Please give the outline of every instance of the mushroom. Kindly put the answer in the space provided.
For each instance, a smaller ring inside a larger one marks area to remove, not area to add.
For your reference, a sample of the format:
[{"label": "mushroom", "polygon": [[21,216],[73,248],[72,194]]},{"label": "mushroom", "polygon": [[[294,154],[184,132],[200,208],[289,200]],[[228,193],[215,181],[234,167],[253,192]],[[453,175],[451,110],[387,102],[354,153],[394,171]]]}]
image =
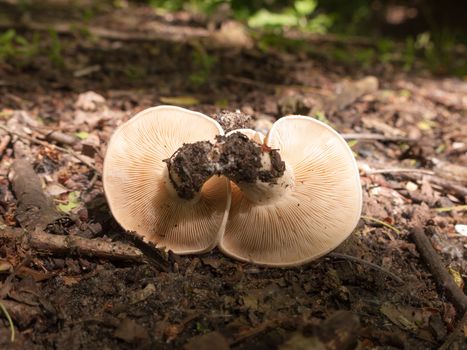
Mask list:
[{"label": "mushroom", "polygon": [[220,125],[214,120],[202,114],[178,107],[170,106],[159,106],[144,110],[119,127],[110,140],[104,161],[103,182],[106,197],[113,215],[120,225],[128,231],[134,231],[148,241],[155,243],[157,247],[166,249],[178,254],[200,253],[212,249],[217,243],[225,228],[230,204],[230,188],[228,179],[224,177],[212,177],[202,185],[192,198],[187,199],[181,198],[172,185],[165,160],[169,158],[185,143],[192,143],[204,140],[214,140],[216,136],[225,134]]},{"label": "mushroom", "polygon": [[[285,162],[285,173],[273,183],[266,183],[259,181],[252,183],[232,183],[232,202],[226,229],[219,243],[220,249],[226,254],[237,259],[267,266],[289,266],[298,265],[315,259],[331,251],[348,237],[359,221],[362,204],[362,196],[358,169],[353,153],[345,141],[337,132],[327,125],[310,117],[298,116],[287,116],[275,122],[266,137],[263,147],[277,149],[281,159]],[[257,134],[252,130],[248,132],[241,132],[253,140]],[[270,159],[263,157],[262,164],[266,169],[270,167]]]}]

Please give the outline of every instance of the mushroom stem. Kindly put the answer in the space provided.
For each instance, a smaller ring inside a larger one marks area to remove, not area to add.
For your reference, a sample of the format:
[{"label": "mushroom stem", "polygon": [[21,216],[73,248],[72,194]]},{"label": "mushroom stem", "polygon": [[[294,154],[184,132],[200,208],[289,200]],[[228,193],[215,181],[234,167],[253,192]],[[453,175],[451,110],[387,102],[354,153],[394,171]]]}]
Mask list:
[{"label": "mushroom stem", "polygon": [[176,151],[173,156],[166,160],[170,180],[179,197],[188,200],[193,199],[208,179],[214,175],[225,176],[252,195],[252,201],[260,200],[264,194],[271,192],[271,186],[285,189],[291,184],[291,172],[286,170],[286,165],[281,159],[278,151],[257,143],[241,133],[237,132],[226,136],[217,136],[216,142],[202,141],[189,144],[185,144]]}]

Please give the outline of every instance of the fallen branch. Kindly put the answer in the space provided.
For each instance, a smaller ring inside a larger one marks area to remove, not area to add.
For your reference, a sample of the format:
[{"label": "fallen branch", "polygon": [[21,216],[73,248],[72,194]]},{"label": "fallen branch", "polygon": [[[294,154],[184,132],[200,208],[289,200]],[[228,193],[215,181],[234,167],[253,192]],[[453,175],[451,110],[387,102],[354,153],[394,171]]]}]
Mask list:
[{"label": "fallen branch", "polygon": [[438,286],[446,295],[454,305],[459,312],[463,313],[467,311],[467,297],[454,281],[444,265],[438,254],[436,253],[424,231],[420,226],[417,226],[412,229],[411,237],[415,244],[420,255],[430,270],[435,281]]},{"label": "fallen branch", "polygon": [[336,258],[354,262],[367,266],[372,269],[381,272],[395,280],[397,282],[401,284],[405,283],[402,279],[393,273],[382,267],[378,265],[368,261],[359,258],[354,256],[334,252],[330,252],[327,256],[328,257]]},{"label": "fallen branch", "polygon": [[[41,254],[64,255],[64,256],[73,255],[85,256],[92,258],[99,258],[118,262],[143,263],[147,262],[146,258],[142,251],[132,245],[121,242],[113,242],[99,238],[89,239],[77,236],[48,234],[42,231],[35,231],[33,236],[15,229],[0,231],[0,239],[15,240],[23,241],[31,248]],[[169,272],[169,267],[167,261],[160,257],[156,267],[162,271]],[[154,264],[155,260],[153,256],[150,261]]]}]

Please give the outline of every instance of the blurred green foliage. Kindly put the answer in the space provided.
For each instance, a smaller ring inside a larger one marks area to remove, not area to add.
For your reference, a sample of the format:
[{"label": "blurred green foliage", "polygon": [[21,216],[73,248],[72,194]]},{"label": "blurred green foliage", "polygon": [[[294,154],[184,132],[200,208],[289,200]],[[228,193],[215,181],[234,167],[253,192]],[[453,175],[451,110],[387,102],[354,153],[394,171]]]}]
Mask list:
[{"label": "blurred green foliage", "polygon": [[148,3],[155,8],[170,11],[186,10],[210,15],[223,5],[228,5],[237,20],[245,21],[251,28],[274,28],[278,29],[286,27],[298,28],[302,30],[322,33],[326,32],[332,24],[331,17],[323,13],[317,13],[318,0],[275,0],[271,1],[265,0],[255,0],[251,1],[241,0],[208,0],[204,1],[196,0],[148,0]]},{"label": "blurred green foliage", "polygon": [[13,28],[2,33],[0,31],[0,61],[4,61],[17,66],[23,66],[29,64],[37,57],[42,54],[46,55],[53,64],[60,67],[64,66],[64,59],[62,53],[62,43],[57,33],[51,30],[48,34],[42,35],[36,32],[29,39],[17,33]]},{"label": "blurred green foliage", "polygon": [[39,52],[39,38],[36,33],[32,40],[28,40],[24,37],[17,34],[15,30],[11,29],[3,33],[0,33],[0,60],[14,60],[20,65],[26,63]]},{"label": "blurred green foliage", "polygon": [[[463,76],[467,75],[467,63],[454,53],[457,45],[466,41],[466,36],[453,26],[444,27],[436,21],[436,9],[430,1],[422,3],[419,11],[426,21],[427,29],[419,33],[413,33],[409,30],[401,37],[390,37],[384,32],[392,29],[384,28],[385,5],[417,6],[417,1],[402,3],[386,1],[364,0],[343,1],[339,0],[183,0],[145,0],[153,7],[163,11],[172,11],[185,10],[203,14],[209,17],[227,8],[228,16],[244,22],[248,27],[262,29],[262,34],[257,36],[259,48],[266,50],[271,47],[293,51],[304,47],[303,43],[289,40],[280,37],[281,30],[292,28],[305,32],[320,33],[332,33],[343,39],[353,36],[363,36],[374,41],[373,47],[362,47],[354,49],[351,53],[345,48],[337,46],[329,52],[317,54],[340,61],[369,67],[377,63],[399,63],[407,71],[417,68],[417,64],[423,60],[422,66],[438,73],[454,73]],[[194,54],[201,75],[195,75],[193,81],[204,81],[202,76],[210,70],[211,63],[198,53]],[[305,48],[305,50],[313,51],[313,49]]]},{"label": "blurred green foliage", "polygon": [[202,46],[197,44],[193,44],[194,48],[191,61],[193,65],[192,72],[189,76],[189,80],[194,87],[198,87],[205,84],[208,80],[217,61],[216,57],[209,54]]}]

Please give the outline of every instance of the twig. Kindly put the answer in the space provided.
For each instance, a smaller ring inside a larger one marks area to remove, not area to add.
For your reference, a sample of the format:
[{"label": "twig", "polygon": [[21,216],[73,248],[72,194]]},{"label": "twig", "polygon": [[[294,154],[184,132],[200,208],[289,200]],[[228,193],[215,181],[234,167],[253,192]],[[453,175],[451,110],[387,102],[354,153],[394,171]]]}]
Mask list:
[{"label": "twig", "polygon": [[[211,38],[210,32],[206,29],[200,28],[194,30],[190,27],[181,27],[178,32],[173,31],[169,26],[164,32],[164,27],[160,27],[158,31],[154,31],[150,33],[142,32],[130,32],[110,29],[102,27],[92,26],[85,26],[84,28],[90,35],[110,40],[114,40],[128,42],[144,42],[167,41],[172,41],[177,42],[185,39],[196,39]],[[50,23],[29,22],[15,22],[6,20],[0,23],[0,28],[11,28],[21,30],[43,31],[47,32],[52,30],[61,35],[73,35],[76,31],[77,23],[54,22]],[[188,34],[186,29],[191,29]]]},{"label": "twig", "polygon": [[442,345],[440,346],[438,350],[446,350],[450,349],[452,344],[458,339],[460,344],[464,343],[465,341],[463,331],[464,333],[464,328],[467,324],[467,311],[466,311],[454,330],[453,331],[446,339]]},{"label": "twig", "polygon": [[43,130],[45,131],[40,130],[40,132],[43,132],[47,140],[55,141],[59,143],[72,146],[79,142],[79,138],[75,136],[63,133],[59,131],[49,130],[47,131]]},{"label": "twig", "polygon": [[14,324],[10,315],[5,307],[1,301],[0,302],[0,308],[3,313],[7,319],[10,329],[10,341],[13,342],[15,341],[15,329]]},{"label": "twig", "polygon": [[385,169],[374,169],[367,171],[366,170],[366,174],[382,174],[403,173],[415,173],[427,175],[432,175],[435,173],[432,171],[424,169],[408,168],[387,168]]},{"label": "twig", "polygon": [[396,136],[387,136],[382,134],[364,133],[344,133],[340,135],[346,140],[372,141],[395,142],[416,142],[419,140],[418,139]]},{"label": "twig", "polygon": [[365,265],[373,269],[381,272],[385,274],[393,279],[397,282],[401,284],[405,283],[402,279],[393,273],[382,267],[378,265],[368,261],[361,259],[357,257],[345,254],[333,252],[332,252],[327,255],[327,256],[339,259],[342,259],[358,263],[364,265]]},{"label": "twig", "polygon": [[416,226],[412,229],[411,236],[416,246],[419,253],[431,272],[436,284],[445,292],[447,296],[458,310],[462,313],[467,311],[467,297],[454,281],[449,273],[444,266],[438,254],[436,253],[424,231],[420,226]]},{"label": "twig", "polygon": [[72,156],[77,159],[100,175],[101,175],[101,171],[92,164],[78,154],[72,150],[55,145],[45,141],[42,141],[30,136],[15,132],[0,124],[0,129],[4,130],[12,135],[14,135],[22,139],[29,141],[33,143],[47,147],[51,147],[68,154]]}]

